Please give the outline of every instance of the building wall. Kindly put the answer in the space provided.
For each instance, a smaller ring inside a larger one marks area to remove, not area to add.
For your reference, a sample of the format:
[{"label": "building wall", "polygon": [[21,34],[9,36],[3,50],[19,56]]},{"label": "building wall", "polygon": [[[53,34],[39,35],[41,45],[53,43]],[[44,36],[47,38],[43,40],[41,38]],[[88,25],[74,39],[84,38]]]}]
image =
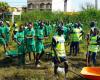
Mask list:
[{"label": "building wall", "polygon": [[34,9],[43,10],[51,10],[52,6],[52,0],[29,0],[27,1],[28,9],[32,10],[32,9],[36,10]]},{"label": "building wall", "polygon": [[52,11],[65,11],[64,8],[65,8],[64,3],[65,0],[52,0]]}]

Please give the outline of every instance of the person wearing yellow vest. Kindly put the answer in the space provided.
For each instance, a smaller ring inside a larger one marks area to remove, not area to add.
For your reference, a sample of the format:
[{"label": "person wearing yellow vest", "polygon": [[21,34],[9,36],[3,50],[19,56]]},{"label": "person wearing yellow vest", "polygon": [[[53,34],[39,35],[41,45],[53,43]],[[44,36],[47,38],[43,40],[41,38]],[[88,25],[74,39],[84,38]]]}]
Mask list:
[{"label": "person wearing yellow vest", "polygon": [[[77,23],[76,24],[75,22],[74,27],[70,32],[70,38],[71,42],[70,47],[70,54],[68,55],[72,55],[73,52],[75,56],[79,53],[79,46],[80,38],[83,34],[83,32],[79,27]],[[80,36],[80,34],[81,34],[81,35]]]},{"label": "person wearing yellow vest", "polygon": [[54,63],[54,71],[55,75],[58,75],[57,69],[58,69],[59,64],[62,64],[60,63],[64,64],[65,75],[65,77],[68,70],[68,67],[66,55],[64,42],[65,42],[64,36],[63,33],[63,27],[58,27],[57,32],[59,33],[57,35],[53,36],[52,41],[52,46],[54,53],[52,56],[54,57],[52,58]]},{"label": "person wearing yellow vest", "polygon": [[90,35],[93,34],[94,30],[96,27],[96,21],[91,21],[90,24],[90,29],[91,27],[90,31]]},{"label": "person wearing yellow vest", "polygon": [[100,43],[100,37],[99,37],[97,28],[94,28],[94,30],[92,34],[90,36],[89,41],[90,39],[88,49],[89,52],[87,54],[87,60],[88,58],[87,62],[87,66],[90,65],[90,61],[92,60],[93,61],[93,65],[96,65],[96,55],[98,51]]}]

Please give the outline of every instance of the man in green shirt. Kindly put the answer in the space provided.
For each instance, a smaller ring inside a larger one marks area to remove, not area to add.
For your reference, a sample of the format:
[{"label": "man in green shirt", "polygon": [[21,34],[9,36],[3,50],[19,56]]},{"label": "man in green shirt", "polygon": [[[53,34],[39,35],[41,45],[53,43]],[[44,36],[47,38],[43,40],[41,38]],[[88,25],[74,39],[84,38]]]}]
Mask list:
[{"label": "man in green shirt", "polygon": [[35,61],[35,38],[34,40],[35,35],[35,31],[33,27],[33,24],[30,22],[28,25],[28,27],[25,31],[26,44],[27,51],[29,54],[29,59],[31,62],[31,52],[33,52],[34,58]]}]

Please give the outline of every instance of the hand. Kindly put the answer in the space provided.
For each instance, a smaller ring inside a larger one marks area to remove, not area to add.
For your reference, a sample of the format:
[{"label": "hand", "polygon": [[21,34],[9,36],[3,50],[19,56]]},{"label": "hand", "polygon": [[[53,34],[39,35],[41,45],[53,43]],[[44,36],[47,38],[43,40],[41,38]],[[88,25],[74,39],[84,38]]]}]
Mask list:
[{"label": "hand", "polygon": [[48,37],[43,37],[46,39],[48,39]]},{"label": "hand", "polygon": [[21,43],[19,42],[16,44],[21,45]]},{"label": "hand", "polygon": [[26,37],[28,39],[33,37]]}]

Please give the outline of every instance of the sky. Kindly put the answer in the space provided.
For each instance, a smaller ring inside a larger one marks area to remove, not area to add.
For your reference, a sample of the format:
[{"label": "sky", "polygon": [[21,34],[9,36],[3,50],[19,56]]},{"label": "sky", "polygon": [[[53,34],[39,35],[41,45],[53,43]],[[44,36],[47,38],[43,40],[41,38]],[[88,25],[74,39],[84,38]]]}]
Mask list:
[{"label": "sky", "polygon": [[22,6],[26,7],[27,5],[27,0],[0,0],[1,1],[7,2],[11,7],[22,7]]},{"label": "sky", "polygon": [[[96,0],[68,0],[68,6],[67,10],[70,12],[71,11],[79,11],[83,8],[81,7],[86,5],[85,4],[89,3],[94,5],[95,1]],[[27,0],[0,0],[0,1],[4,1],[9,2],[7,3],[11,6],[18,6],[16,7],[21,6],[27,6]],[[100,0],[98,0],[98,7],[100,10]]]},{"label": "sky", "polygon": [[[68,0],[68,8],[67,8],[69,12],[72,11],[78,11],[82,10],[82,6],[85,7],[86,7],[86,4],[90,4],[95,5],[95,0]],[[98,7],[100,10],[100,0],[98,0]]]}]

